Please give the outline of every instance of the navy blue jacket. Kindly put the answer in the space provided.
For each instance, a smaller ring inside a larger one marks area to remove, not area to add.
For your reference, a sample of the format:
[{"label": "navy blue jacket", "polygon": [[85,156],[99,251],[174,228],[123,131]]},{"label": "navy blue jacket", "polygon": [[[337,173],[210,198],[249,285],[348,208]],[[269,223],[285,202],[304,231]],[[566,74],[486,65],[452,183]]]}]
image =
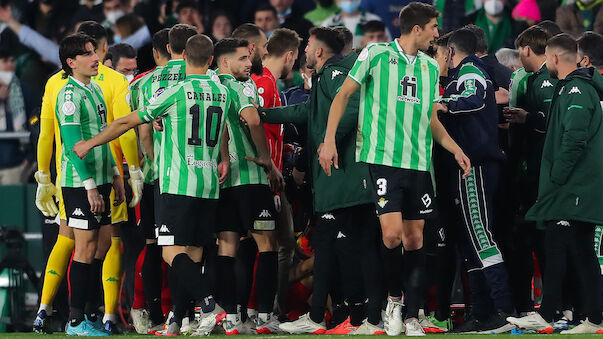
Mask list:
[{"label": "navy blue jacket", "polygon": [[448,113],[440,113],[439,117],[448,132],[470,159],[473,165],[480,165],[485,163],[504,159],[504,155],[499,146],[498,133],[498,113],[493,84],[482,60],[476,56],[471,55],[465,58],[456,68],[449,70],[449,82],[446,87],[442,102],[448,106]]}]

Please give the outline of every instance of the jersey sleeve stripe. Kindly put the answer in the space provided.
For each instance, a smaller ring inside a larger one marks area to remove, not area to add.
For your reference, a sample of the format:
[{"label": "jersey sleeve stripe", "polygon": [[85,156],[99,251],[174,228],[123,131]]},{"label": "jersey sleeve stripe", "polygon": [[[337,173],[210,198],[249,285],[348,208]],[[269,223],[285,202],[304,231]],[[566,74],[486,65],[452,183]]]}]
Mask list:
[{"label": "jersey sleeve stripe", "polygon": [[361,82],[352,75],[350,74],[348,74],[349,79],[350,78],[354,81],[360,85],[362,85]]}]

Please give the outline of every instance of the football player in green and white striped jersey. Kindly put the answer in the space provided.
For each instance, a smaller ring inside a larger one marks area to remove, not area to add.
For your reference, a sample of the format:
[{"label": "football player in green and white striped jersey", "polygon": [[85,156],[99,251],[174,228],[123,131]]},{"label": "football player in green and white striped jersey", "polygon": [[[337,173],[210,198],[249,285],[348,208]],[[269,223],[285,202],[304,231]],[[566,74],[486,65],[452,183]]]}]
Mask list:
[{"label": "football player in green and white striped jersey", "polygon": [[95,51],[95,41],[87,35],[75,34],[67,37],[61,41],[59,51],[62,67],[69,79],[58,95],[55,114],[61,131],[62,157],[61,185],[67,218],[67,225],[73,229],[75,240],[75,250],[69,278],[71,288],[70,319],[65,331],[69,335],[109,335],[97,329],[84,318],[84,308],[88,294],[100,292],[91,289],[88,280],[92,269],[91,264],[96,252],[99,228],[111,224],[109,198],[112,186],[115,190],[115,206],[124,202],[124,187],[113,157],[107,144],[95,150],[86,157],[81,159],[71,150],[76,143],[93,138],[107,127],[106,105],[100,87],[90,79],[98,73],[99,58]]},{"label": "football player in green and white striped jersey", "polygon": [[[209,296],[209,285],[203,280],[197,265],[201,259],[203,246],[211,240],[216,224],[220,186],[228,174],[229,160],[227,139],[224,135],[226,117],[230,104],[229,90],[206,74],[213,57],[213,44],[207,36],[196,35],[188,39],[184,53],[187,71],[185,80],[156,93],[148,103],[124,118],[116,120],[113,124],[95,138],[77,145],[74,149],[81,158],[96,146],[104,144],[129,129],[162,117],[164,124],[159,163],[160,212],[158,245],[163,246],[163,258],[179,276],[176,288],[181,289],[183,293],[178,293],[175,301],[176,305],[185,305],[191,300],[200,301]],[[184,314],[175,314],[175,321],[168,326],[166,335],[178,335]],[[202,324],[196,331],[201,335],[211,332],[215,323],[215,319]],[[186,306],[177,309],[187,310]]]},{"label": "football player in green and white striped jersey", "polygon": [[253,104],[259,102],[257,88],[249,76],[251,65],[248,40],[230,38],[222,40],[216,44],[215,55],[219,69],[218,75],[222,83],[228,88],[231,99],[231,105],[226,117],[228,129],[230,158],[230,173],[222,187],[220,199],[219,223],[216,231],[220,239],[217,265],[221,267],[217,277],[221,292],[219,298],[227,314],[224,324],[225,334],[236,334],[241,332],[241,319],[238,313],[235,291],[237,286],[234,277],[234,263],[240,237],[251,234],[258,246],[259,253],[257,271],[262,283],[257,289],[258,319],[257,331],[263,333],[271,333],[279,331],[278,322],[272,314],[273,303],[275,298],[278,266],[275,232],[275,213],[273,200],[268,183],[275,181],[270,177],[281,176],[270,157],[265,132],[257,110]]},{"label": "football player in green and white striped jersey", "polygon": [[[423,230],[425,219],[435,210],[432,204],[433,189],[429,171],[431,165],[432,143],[434,139],[454,155],[459,165],[469,174],[470,162],[458,145],[452,140],[437,118],[436,103],[439,99],[439,72],[437,62],[420,51],[426,50],[438,36],[437,21],[440,13],[432,6],[421,3],[411,3],[402,9],[399,16],[401,37],[389,43],[371,45],[362,51],[331,106],[324,143],[320,150],[319,160],[326,173],[330,174],[332,164],[338,169],[337,153],[335,138],[337,127],[351,94],[361,89],[358,123],[356,160],[369,163],[369,169],[376,188],[376,208],[382,227],[384,244],[387,249],[384,259],[384,266],[394,271],[386,275],[389,292],[388,305],[384,319],[385,329],[389,335],[398,335],[402,329],[400,313],[401,288],[392,282],[399,273],[394,268],[401,267],[402,253],[400,247],[403,242],[408,265],[408,277],[423,276],[425,261],[423,249]],[[421,292],[423,285],[422,279],[410,279],[404,283],[406,287],[405,296],[407,308],[406,323],[406,335],[422,335],[423,331],[417,319],[423,296]]]}]

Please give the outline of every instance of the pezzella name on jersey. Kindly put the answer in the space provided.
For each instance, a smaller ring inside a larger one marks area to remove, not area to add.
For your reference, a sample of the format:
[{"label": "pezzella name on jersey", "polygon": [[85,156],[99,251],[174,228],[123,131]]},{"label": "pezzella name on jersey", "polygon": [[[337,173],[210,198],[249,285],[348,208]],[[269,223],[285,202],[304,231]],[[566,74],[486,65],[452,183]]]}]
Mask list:
[{"label": "pezzella name on jersey", "polygon": [[227,98],[226,94],[221,93],[199,92],[188,92],[187,90],[186,95],[187,95],[187,99],[192,100],[212,101],[213,102],[226,102]]},{"label": "pezzella name on jersey", "polygon": [[216,169],[217,167],[217,163],[216,161],[212,161],[196,160],[192,155],[188,155],[186,159],[187,159],[187,164],[188,166],[192,166],[198,168],[211,168]]}]

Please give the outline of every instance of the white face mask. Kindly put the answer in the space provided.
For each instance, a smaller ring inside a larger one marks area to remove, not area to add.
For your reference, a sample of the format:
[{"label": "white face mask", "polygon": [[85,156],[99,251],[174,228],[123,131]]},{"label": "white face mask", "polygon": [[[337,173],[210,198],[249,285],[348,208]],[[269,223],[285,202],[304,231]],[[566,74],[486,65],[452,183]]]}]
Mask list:
[{"label": "white face mask", "polygon": [[134,78],[134,75],[132,74],[128,75],[126,75],[125,77],[127,80],[129,84]]},{"label": "white face mask", "polygon": [[112,11],[106,14],[106,18],[111,24],[115,24],[118,19],[125,15],[125,12],[121,10],[116,10],[118,11]]},{"label": "white face mask", "polygon": [[493,16],[497,16],[501,14],[504,9],[504,5],[502,1],[500,0],[487,0],[484,4],[484,9],[486,13]]},{"label": "white face mask", "polygon": [[9,85],[13,78],[15,74],[14,72],[8,71],[0,71],[0,81],[4,83],[5,85]]},{"label": "white face mask", "polygon": [[307,76],[305,73],[301,73],[302,78],[309,89],[313,88],[312,87],[312,78]]}]

